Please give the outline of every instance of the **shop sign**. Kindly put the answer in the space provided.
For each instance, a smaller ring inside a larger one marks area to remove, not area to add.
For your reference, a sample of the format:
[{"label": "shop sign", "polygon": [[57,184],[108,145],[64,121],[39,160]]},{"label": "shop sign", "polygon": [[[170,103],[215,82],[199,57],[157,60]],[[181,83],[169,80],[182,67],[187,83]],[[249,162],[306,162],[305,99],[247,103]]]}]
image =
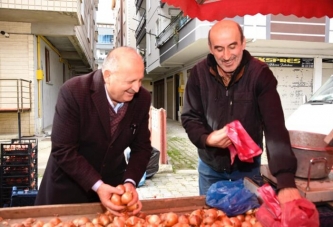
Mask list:
[{"label": "shop sign", "polygon": [[261,61],[265,62],[270,67],[294,67],[309,68],[313,68],[314,66],[314,59],[312,58],[303,58],[283,57],[262,57],[258,56],[260,57],[255,57]]}]

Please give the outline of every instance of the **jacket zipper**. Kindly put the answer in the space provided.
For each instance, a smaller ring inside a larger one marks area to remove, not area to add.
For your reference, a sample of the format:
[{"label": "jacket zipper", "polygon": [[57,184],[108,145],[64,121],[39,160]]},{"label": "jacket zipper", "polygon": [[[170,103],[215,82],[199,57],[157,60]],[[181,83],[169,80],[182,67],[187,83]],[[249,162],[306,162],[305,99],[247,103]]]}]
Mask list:
[{"label": "jacket zipper", "polygon": [[[230,97],[231,99],[229,103],[230,107],[230,109],[228,110],[230,110],[229,114],[230,112],[230,116],[233,116],[233,96]],[[229,97],[229,90],[227,86],[226,89],[226,97]]]}]

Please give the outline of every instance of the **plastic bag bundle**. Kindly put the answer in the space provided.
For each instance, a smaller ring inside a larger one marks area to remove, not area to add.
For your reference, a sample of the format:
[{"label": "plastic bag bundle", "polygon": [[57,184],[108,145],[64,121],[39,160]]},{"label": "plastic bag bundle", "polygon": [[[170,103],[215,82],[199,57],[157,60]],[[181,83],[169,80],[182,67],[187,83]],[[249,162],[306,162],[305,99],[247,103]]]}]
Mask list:
[{"label": "plastic bag bundle", "polygon": [[245,187],[242,179],[235,181],[219,181],[211,185],[207,192],[206,197],[206,204],[212,207],[214,207],[223,211],[229,216],[234,216],[239,214],[243,214],[247,211],[259,207],[260,205],[257,198],[255,194],[251,192]]},{"label": "plastic bag bundle", "polygon": [[287,203],[281,208],[276,195],[274,191],[270,185],[266,183],[258,189],[259,194],[263,200],[263,203],[260,207],[256,213],[256,217],[259,222],[265,227],[292,227],[296,226],[309,227],[319,227],[319,214],[314,204],[306,199],[304,198],[298,199]]},{"label": "plastic bag bundle", "polygon": [[262,149],[255,143],[246,131],[238,120],[236,120],[226,125],[228,126],[228,136],[232,142],[232,144],[228,147],[230,152],[231,160],[231,164],[233,164],[236,155],[239,155],[238,156],[241,161],[248,162],[253,162],[253,157],[260,155],[262,153]]}]

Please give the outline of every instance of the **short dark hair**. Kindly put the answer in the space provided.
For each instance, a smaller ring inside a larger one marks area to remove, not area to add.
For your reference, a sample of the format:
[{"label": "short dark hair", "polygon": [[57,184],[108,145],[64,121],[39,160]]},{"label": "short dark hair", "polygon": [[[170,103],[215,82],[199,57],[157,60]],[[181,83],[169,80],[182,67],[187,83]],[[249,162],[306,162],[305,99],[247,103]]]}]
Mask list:
[{"label": "short dark hair", "polygon": [[[242,43],[244,39],[244,35],[243,30],[239,23],[237,23],[237,25],[241,38],[241,43]],[[209,47],[211,45],[210,38],[210,36],[211,28],[208,33],[208,41]]]}]

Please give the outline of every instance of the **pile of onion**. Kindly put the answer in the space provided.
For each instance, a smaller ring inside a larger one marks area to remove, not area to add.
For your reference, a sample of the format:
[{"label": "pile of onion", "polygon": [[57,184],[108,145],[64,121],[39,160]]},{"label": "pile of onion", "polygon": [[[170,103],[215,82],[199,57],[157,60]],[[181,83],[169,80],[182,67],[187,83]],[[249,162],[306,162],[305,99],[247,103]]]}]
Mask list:
[{"label": "pile of onion", "polygon": [[69,221],[62,222],[59,217],[55,217],[46,222],[45,223],[39,220],[30,218],[26,219],[24,222],[20,223],[9,224],[10,220],[0,220],[0,225],[12,227],[263,227],[256,219],[255,216],[256,209],[250,210],[244,214],[238,215],[234,217],[228,217],[223,211],[213,208],[203,208],[201,209],[196,209],[190,213],[180,214],[173,212],[169,212],[158,214],[150,214],[146,215],[145,213],[141,212],[135,215],[130,215],[124,210],[124,216],[115,216],[108,211],[99,214],[94,218],[90,219],[86,217],[82,217]]}]

